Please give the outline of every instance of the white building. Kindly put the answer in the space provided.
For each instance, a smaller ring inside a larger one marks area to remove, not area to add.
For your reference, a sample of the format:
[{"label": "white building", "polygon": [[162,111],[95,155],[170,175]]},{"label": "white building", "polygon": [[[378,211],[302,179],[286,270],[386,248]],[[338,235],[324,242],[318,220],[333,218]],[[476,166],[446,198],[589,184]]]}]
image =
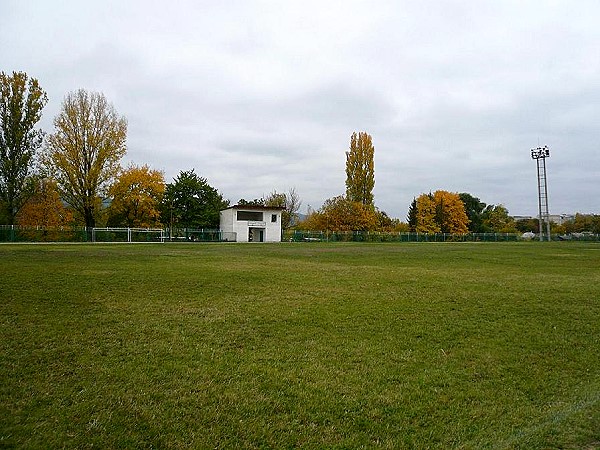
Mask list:
[{"label": "white building", "polygon": [[[562,225],[567,222],[571,221],[575,219],[575,214],[549,214],[548,219],[557,225]],[[538,220],[539,216],[512,216],[514,220],[518,221],[519,220],[525,220],[534,219]]]},{"label": "white building", "polygon": [[235,233],[237,242],[280,242],[282,234],[282,221],[281,219],[283,208],[277,207],[267,207],[251,205],[235,205],[220,211],[220,230],[225,233]]}]

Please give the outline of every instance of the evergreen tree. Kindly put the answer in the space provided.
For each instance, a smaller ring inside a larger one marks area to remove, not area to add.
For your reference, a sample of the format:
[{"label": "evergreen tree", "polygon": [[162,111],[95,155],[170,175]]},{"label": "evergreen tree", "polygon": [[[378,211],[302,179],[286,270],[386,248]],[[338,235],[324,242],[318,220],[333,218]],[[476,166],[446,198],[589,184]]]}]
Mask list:
[{"label": "evergreen tree", "polygon": [[418,221],[418,217],[417,202],[416,198],[413,198],[413,200],[410,205],[408,211],[407,220],[409,227],[410,232],[415,232],[417,227]]}]

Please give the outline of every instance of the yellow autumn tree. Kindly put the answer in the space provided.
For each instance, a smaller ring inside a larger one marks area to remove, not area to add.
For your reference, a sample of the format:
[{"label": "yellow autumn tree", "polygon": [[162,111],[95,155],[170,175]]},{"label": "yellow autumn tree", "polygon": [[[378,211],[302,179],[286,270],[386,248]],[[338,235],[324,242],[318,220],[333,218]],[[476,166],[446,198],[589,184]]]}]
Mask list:
[{"label": "yellow autumn tree", "polygon": [[422,194],[416,199],[417,211],[417,218],[415,231],[419,233],[437,233],[441,231],[441,228],[436,220],[436,209],[435,200],[433,194],[429,193],[430,194]]},{"label": "yellow autumn tree", "polygon": [[46,148],[42,160],[47,170],[56,180],[63,200],[79,213],[85,222],[86,227],[95,227],[97,218],[101,215],[102,199],[107,189],[113,182],[120,169],[120,161],[126,152],[127,120],[120,116],[102,93],[88,92],[81,89],[66,95],[60,112],[54,120],[55,132],[48,136]]},{"label": "yellow autumn tree", "polygon": [[34,193],[21,208],[16,217],[17,224],[24,227],[41,227],[41,230],[24,230],[23,233],[30,238],[35,240],[54,241],[67,237],[65,233],[58,230],[61,227],[66,227],[72,225],[74,221],[73,214],[71,210],[65,207],[61,200],[57,185],[55,181],[51,179],[43,179],[37,181],[34,185]]},{"label": "yellow autumn tree", "polygon": [[367,132],[354,133],[351,135],[350,148],[346,153],[346,198],[351,201],[361,203],[364,205],[373,205],[374,201],[373,194],[373,190],[375,182],[374,177],[374,149],[371,136]]},{"label": "yellow autumn tree", "polygon": [[326,200],[323,205],[318,211],[311,213],[307,219],[302,223],[301,227],[308,230],[351,231],[372,231],[377,229],[379,220],[376,210],[372,206],[352,201],[343,196],[338,196]]},{"label": "yellow autumn tree", "polygon": [[416,201],[417,220],[416,231],[423,233],[440,233],[438,232],[457,234],[463,234],[468,232],[468,226],[469,220],[465,211],[464,205],[458,194],[440,190],[433,193],[419,195]]},{"label": "yellow autumn tree", "polygon": [[109,216],[108,223],[111,226],[148,227],[158,226],[160,222],[160,213],[159,206],[165,191],[165,184],[163,172],[156,170],[152,170],[146,165],[139,167],[132,164],[120,173],[115,182],[109,189],[108,193],[112,201],[108,211]]},{"label": "yellow autumn tree", "polygon": [[460,198],[459,194],[441,190],[438,190],[433,194],[436,207],[436,217],[442,233],[461,234],[468,233],[468,228],[469,220],[465,210],[464,204]]}]

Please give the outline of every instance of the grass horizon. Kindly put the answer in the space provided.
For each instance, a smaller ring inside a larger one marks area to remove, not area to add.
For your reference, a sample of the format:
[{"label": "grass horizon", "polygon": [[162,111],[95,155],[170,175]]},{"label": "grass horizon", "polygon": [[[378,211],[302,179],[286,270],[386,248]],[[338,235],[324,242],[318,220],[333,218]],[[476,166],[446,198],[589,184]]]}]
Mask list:
[{"label": "grass horizon", "polygon": [[273,448],[284,447],[327,448],[597,448],[600,444],[600,357],[598,316],[600,312],[600,246],[596,243],[529,243],[420,243],[144,244],[49,244],[0,246],[0,318],[0,447],[56,447]]}]

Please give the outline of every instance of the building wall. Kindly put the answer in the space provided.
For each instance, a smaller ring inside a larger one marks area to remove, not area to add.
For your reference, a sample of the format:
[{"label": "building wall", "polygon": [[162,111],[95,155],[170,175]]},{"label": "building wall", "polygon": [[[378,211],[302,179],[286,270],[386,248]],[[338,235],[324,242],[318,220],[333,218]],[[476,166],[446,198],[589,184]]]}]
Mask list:
[{"label": "building wall", "polygon": [[[258,209],[239,207],[234,207],[220,211],[220,229],[225,232],[235,232],[237,242],[259,242],[262,234],[262,242],[281,242],[281,210],[277,209]],[[237,211],[243,211],[257,213],[262,213],[262,220],[238,220]],[[272,221],[272,216],[275,216],[275,222]]]},{"label": "building wall", "polygon": [[[233,222],[234,215],[231,209],[228,209],[220,211],[220,230],[226,232],[235,232],[234,227],[234,220]],[[237,241],[237,236],[236,239]]]},{"label": "building wall", "polygon": [[[571,221],[575,219],[575,214],[549,214],[549,220],[554,223],[558,225],[562,225],[566,222]],[[516,220],[538,219],[540,217],[536,216],[511,216]]]}]

